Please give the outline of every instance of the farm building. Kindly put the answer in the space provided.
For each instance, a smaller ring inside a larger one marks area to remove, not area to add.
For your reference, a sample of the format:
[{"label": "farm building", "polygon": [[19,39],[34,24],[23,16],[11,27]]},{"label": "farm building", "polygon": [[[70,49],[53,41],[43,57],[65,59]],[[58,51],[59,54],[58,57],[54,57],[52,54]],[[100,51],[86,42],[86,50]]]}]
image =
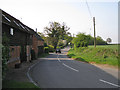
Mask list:
[{"label": "farm building", "polygon": [[44,52],[44,41],[34,30],[29,27],[25,25],[20,21],[7,13],[5,11],[1,10],[2,18],[2,36],[5,35],[9,40],[9,53],[10,59],[8,61],[8,66],[12,66],[12,67],[17,63],[21,63],[25,61],[29,61],[28,62],[32,59],[37,58],[40,54]]}]

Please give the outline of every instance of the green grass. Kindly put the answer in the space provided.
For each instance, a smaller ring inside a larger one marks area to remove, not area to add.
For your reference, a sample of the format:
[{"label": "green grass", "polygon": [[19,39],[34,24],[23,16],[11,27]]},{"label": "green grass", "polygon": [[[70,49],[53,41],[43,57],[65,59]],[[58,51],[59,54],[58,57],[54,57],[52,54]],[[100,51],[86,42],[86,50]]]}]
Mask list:
[{"label": "green grass", "polygon": [[21,82],[9,80],[4,80],[2,83],[2,88],[40,88],[36,86],[32,83],[28,82]]},{"label": "green grass", "polygon": [[48,56],[50,54],[48,53],[44,53],[42,54],[37,58],[42,58]]},{"label": "green grass", "polygon": [[69,57],[74,58],[78,60],[88,62],[89,63],[90,62],[94,62],[100,64],[106,64],[114,66],[118,66],[118,57],[119,59],[118,50],[118,45],[97,45],[95,49],[94,46],[90,46],[85,48],[86,47],[82,47],[75,50],[71,49],[68,53],[68,55]]},{"label": "green grass", "polygon": [[[118,46],[120,46],[120,45],[98,45],[95,47],[100,48],[107,48],[115,50],[118,50]],[[89,47],[94,48],[94,45],[89,45]]]}]

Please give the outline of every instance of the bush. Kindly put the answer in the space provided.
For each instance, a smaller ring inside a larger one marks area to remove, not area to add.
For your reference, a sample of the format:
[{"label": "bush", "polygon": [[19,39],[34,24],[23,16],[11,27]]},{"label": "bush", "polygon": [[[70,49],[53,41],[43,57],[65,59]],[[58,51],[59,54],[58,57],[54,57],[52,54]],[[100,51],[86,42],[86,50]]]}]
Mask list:
[{"label": "bush", "polygon": [[44,47],[47,47],[47,43],[44,43]]},{"label": "bush", "polygon": [[89,36],[84,34],[85,33],[79,33],[74,39],[73,37],[72,43],[74,44],[75,48],[84,47],[88,47],[88,45],[90,38]]},{"label": "bush", "polygon": [[[4,79],[5,78],[6,72],[7,71],[7,61],[9,60],[10,56],[9,56],[9,40],[5,33],[3,35],[1,48],[2,47],[2,78]],[[2,46],[2,45],[4,45]]]},{"label": "bush", "polygon": [[49,53],[49,47],[44,47],[44,51],[45,53]]},{"label": "bush", "polygon": [[48,45],[49,49],[49,52],[54,52],[55,50],[54,51],[54,46],[50,45]]}]

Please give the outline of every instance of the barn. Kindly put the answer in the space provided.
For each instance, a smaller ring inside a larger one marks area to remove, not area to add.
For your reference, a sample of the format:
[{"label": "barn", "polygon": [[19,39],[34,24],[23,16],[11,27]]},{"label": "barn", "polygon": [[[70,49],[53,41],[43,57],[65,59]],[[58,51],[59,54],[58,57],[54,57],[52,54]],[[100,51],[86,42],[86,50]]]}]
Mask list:
[{"label": "barn", "polygon": [[36,32],[32,29],[24,24],[19,20],[2,10],[0,10],[2,18],[2,38],[5,35],[9,40],[9,54],[10,58],[7,63],[9,67],[15,67],[13,66],[17,63],[28,62],[32,60],[33,59],[35,59],[44,52],[44,41],[41,37],[41,36],[38,35],[37,32]]}]

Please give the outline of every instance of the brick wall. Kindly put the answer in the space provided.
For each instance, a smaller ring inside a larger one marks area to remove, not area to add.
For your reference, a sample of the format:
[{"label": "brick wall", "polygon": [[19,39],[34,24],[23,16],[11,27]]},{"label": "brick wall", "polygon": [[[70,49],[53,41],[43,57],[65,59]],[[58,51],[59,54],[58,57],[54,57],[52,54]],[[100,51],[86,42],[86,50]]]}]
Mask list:
[{"label": "brick wall", "polygon": [[30,52],[31,48],[31,45],[27,45],[26,48],[27,51],[26,52],[27,56],[26,54],[27,58],[27,61],[30,61],[31,59],[31,50]]},{"label": "brick wall", "polygon": [[33,35],[33,40],[32,47],[34,50],[37,58],[38,54],[38,46],[44,46],[44,41],[39,40],[34,36]]},{"label": "brick wall", "polygon": [[38,40],[38,46],[44,46],[44,41]]},{"label": "brick wall", "polygon": [[17,63],[20,63],[20,46],[10,46],[10,53],[9,51],[10,58],[8,62],[7,61],[8,67],[15,67],[13,66]]},{"label": "brick wall", "polygon": [[34,36],[33,35],[33,40],[32,47],[34,50],[37,58],[38,49],[37,47],[38,45],[38,41],[36,37]]}]

